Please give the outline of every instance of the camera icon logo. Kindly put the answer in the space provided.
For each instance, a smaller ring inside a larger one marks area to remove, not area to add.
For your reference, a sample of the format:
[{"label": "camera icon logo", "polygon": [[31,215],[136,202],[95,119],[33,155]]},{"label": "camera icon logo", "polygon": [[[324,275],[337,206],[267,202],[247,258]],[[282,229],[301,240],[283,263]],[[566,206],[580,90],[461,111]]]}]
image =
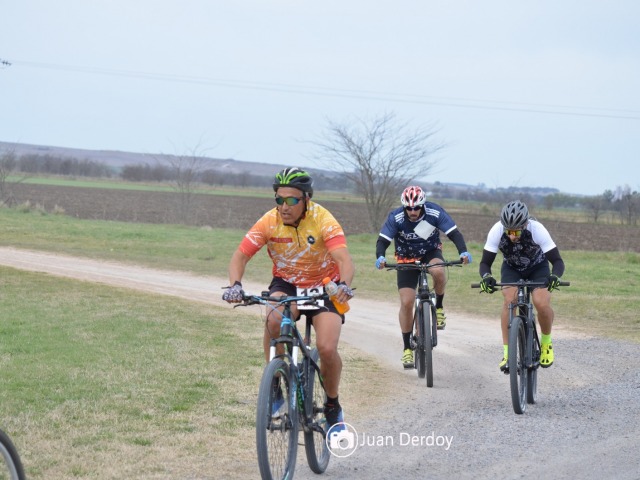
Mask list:
[{"label": "camera icon logo", "polygon": [[335,424],[327,431],[326,440],[327,446],[332,454],[337,457],[348,457],[354,453],[358,446],[357,440],[358,438],[357,432],[353,426],[345,422],[340,422]]}]

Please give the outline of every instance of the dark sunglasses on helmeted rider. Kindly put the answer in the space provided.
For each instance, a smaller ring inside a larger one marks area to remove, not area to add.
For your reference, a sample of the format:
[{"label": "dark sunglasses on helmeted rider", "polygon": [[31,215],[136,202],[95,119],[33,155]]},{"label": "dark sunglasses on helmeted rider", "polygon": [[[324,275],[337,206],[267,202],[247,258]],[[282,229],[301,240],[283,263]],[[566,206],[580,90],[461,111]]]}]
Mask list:
[{"label": "dark sunglasses on helmeted rider", "polygon": [[277,196],[276,195],[275,200],[278,205],[282,205],[286,203],[288,206],[292,206],[297,205],[301,200],[302,202],[302,198],[294,197],[285,197]]}]

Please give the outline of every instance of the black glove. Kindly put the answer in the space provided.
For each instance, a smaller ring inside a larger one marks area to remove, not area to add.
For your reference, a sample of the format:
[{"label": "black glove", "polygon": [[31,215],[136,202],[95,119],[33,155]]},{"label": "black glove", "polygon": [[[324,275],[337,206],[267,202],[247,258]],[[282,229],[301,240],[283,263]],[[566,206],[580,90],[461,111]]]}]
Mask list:
[{"label": "black glove", "polygon": [[560,281],[560,279],[557,275],[553,274],[550,274],[547,280],[547,288],[550,292],[553,290],[558,289]]},{"label": "black glove", "polygon": [[242,301],[244,293],[242,286],[240,282],[236,281],[233,286],[228,287],[225,291],[222,297],[223,300],[229,303],[239,303]]},{"label": "black glove", "polygon": [[495,278],[490,275],[492,274],[485,274],[480,283],[480,287],[483,292],[491,294],[495,292],[496,290],[496,282]]}]

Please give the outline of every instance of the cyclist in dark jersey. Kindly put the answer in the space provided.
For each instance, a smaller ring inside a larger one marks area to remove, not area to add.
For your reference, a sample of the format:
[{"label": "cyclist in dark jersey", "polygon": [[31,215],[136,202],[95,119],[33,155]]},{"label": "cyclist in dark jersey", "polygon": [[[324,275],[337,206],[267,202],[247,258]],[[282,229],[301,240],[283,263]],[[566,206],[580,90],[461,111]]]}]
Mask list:
[{"label": "cyclist in dark jersey", "polygon": [[[385,252],[393,240],[395,245],[395,256],[398,263],[420,261],[424,263],[440,263],[444,260],[439,232],[443,231],[455,245],[464,263],[471,263],[472,257],[468,251],[463,236],[450,216],[440,205],[426,201],[426,194],[420,186],[408,186],[401,195],[402,206],[390,212],[380,232],[376,246],[376,268],[383,269],[386,263]],[[410,342],[412,331],[414,300],[420,272],[416,270],[398,270],[397,275],[397,283],[401,304],[399,315],[399,320],[403,341],[403,350],[402,361],[404,368],[414,368],[414,360]],[[428,270],[433,279],[436,296],[437,329],[444,329],[446,325],[446,317],[443,306],[446,281],[445,271],[441,267]]]},{"label": "cyclist in dark jersey", "polygon": [[[557,247],[546,228],[539,222],[529,216],[528,207],[519,200],[510,202],[503,207],[500,220],[490,229],[479,266],[479,272],[482,278],[481,289],[490,294],[496,290],[495,285],[496,281],[492,275],[491,268],[499,250],[503,255],[503,262],[501,268],[501,282],[515,282],[521,279],[526,279],[536,282],[546,282],[547,288],[535,288],[532,293],[532,300],[536,310],[541,331],[541,354],[540,365],[545,368],[551,366],[554,361],[551,333],[554,316],[554,312],[551,306],[551,291],[557,287],[565,267]],[[508,343],[508,304],[515,301],[516,287],[505,287],[501,289],[505,300],[501,315],[501,325],[504,355],[499,365],[500,370],[507,373]],[[548,266],[552,263],[552,271]]]}]

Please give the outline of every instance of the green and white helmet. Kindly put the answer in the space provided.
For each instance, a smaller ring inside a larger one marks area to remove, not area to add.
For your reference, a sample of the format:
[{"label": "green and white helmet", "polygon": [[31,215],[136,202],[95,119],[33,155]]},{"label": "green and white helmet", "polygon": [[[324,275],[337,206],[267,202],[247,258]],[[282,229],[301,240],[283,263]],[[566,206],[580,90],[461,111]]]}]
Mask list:
[{"label": "green and white helmet", "polygon": [[306,172],[297,167],[288,167],[276,174],[273,186],[274,192],[281,187],[290,187],[298,189],[305,193],[308,198],[311,198],[313,194],[313,181],[310,175]]}]

